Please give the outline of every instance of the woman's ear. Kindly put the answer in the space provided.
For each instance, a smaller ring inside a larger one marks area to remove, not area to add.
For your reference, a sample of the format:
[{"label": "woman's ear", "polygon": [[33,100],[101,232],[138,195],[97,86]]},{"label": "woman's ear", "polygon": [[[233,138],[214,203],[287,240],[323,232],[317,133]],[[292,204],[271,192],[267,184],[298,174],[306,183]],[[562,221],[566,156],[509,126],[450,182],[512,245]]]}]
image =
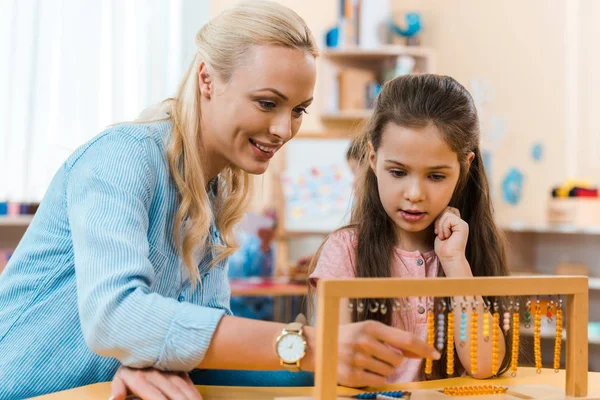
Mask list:
[{"label": "woman's ear", "polygon": [[368,142],[368,154],[369,162],[370,166],[374,173],[375,173],[376,169],[376,153],[373,146],[371,142]]},{"label": "woman's ear", "polygon": [[212,95],[213,87],[213,82],[211,74],[209,73],[207,64],[203,61],[199,63],[198,74],[198,83],[200,92],[203,97],[210,99]]}]

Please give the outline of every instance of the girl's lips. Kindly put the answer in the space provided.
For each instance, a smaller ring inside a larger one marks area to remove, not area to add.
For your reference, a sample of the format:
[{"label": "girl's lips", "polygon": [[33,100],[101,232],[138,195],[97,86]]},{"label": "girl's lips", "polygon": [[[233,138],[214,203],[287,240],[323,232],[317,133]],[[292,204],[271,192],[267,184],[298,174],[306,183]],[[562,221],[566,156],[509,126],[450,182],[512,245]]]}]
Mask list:
[{"label": "girl's lips", "polygon": [[415,212],[400,210],[400,214],[404,220],[408,221],[409,222],[417,222],[424,218],[426,214],[427,213],[421,212]]}]

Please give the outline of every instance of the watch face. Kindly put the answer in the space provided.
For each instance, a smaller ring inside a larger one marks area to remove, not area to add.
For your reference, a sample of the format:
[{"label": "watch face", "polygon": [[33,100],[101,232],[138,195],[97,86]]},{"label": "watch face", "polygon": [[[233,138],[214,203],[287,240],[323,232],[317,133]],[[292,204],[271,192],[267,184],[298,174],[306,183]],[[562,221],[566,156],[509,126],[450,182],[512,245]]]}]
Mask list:
[{"label": "watch face", "polygon": [[277,344],[277,354],[284,362],[288,363],[292,363],[296,362],[302,358],[305,352],[305,343],[303,339],[300,335],[294,334],[286,334],[281,338]]}]

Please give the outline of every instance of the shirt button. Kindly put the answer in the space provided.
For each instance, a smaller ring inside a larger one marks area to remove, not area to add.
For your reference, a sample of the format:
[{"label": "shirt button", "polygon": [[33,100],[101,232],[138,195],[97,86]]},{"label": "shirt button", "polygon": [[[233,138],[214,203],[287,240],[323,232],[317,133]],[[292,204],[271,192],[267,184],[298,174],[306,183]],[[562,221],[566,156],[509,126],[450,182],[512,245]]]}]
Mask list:
[{"label": "shirt button", "polygon": [[424,262],[423,259],[419,258],[418,260],[417,258],[417,264],[418,266],[422,266]]},{"label": "shirt button", "polygon": [[185,300],[184,296],[179,296],[178,299],[179,302],[183,302]]}]

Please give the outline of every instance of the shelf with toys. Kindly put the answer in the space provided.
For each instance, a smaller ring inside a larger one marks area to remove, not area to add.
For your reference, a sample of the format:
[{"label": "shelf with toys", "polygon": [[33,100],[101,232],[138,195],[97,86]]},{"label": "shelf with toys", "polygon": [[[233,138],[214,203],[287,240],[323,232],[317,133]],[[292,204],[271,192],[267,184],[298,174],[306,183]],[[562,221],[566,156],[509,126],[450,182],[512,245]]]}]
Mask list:
[{"label": "shelf with toys", "polygon": [[323,90],[323,108],[320,115],[323,122],[362,120],[367,118],[370,114],[373,103],[384,82],[398,75],[417,73],[431,73],[435,71],[435,58],[433,49],[416,46],[383,45],[375,48],[354,47],[329,49],[323,52],[321,59],[320,79]]},{"label": "shelf with toys", "polygon": [[421,45],[420,34],[422,30],[422,19],[419,13],[411,12],[403,15],[404,21],[395,21],[391,0],[371,0],[368,7],[365,2],[353,0],[341,0],[339,6],[339,17],[338,24],[328,31],[325,37],[326,45],[320,57],[319,81],[323,100],[322,104],[321,119],[324,124],[338,122],[344,123],[365,120],[369,115],[375,98],[384,82],[398,75],[421,73],[431,73],[435,71],[435,58],[433,49]]}]

